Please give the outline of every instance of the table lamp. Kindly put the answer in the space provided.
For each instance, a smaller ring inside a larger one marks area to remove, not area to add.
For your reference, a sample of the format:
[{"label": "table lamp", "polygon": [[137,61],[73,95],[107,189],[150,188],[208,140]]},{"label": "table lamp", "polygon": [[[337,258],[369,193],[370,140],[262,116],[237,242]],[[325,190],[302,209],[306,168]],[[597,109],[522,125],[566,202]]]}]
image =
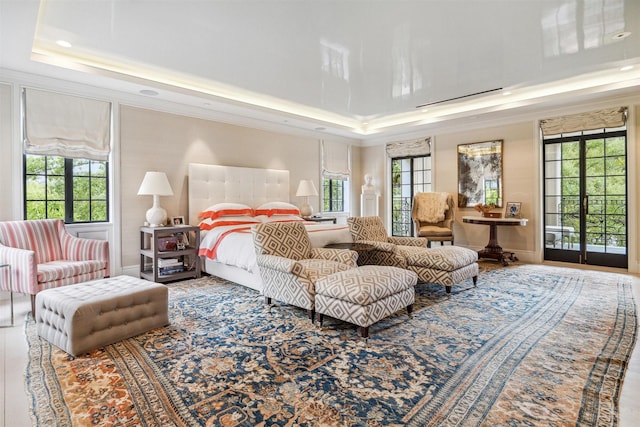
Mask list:
[{"label": "table lamp", "polygon": [[296,196],[305,197],[305,202],[300,209],[301,217],[309,217],[313,214],[313,209],[309,202],[309,196],[318,196],[318,193],[312,180],[301,180],[297,189]]},{"label": "table lamp", "polygon": [[166,225],[167,215],[166,210],[159,206],[159,196],[172,196],[173,192],[166,175],[164,172],[159,172],[151,171],[146,173],[138,191],[138,195],[153,195],[153,205],[146,213],[146,220],[149,226],[162,226]]}]

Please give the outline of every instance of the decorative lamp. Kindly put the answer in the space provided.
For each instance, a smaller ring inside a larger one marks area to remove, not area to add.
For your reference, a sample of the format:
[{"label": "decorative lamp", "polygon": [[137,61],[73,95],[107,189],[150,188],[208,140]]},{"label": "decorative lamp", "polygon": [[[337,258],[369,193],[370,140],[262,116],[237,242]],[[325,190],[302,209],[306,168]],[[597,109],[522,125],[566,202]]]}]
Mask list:
[{"label": "decorative lamp", "polygon": [[310,217],[313,213],[313,209],[309,202],[309,196],[318,196],[318,193],[312,180],[301,180],[297,189],[296,196],[305,197],[305,202],[300,209],[300,212],[303,217]]},{"label": "decorative lamp", "polygon": [[166,224],[167,216],[166,210],[159,206],[159,196],[172,196],[173,192],[166,175],[164,172],[157,172],[151,171],[146,173],[138,191],[138,195],[153,195],[153,205],[146,213],[146,220],[149,225],[153,227],[158,226],[163,226]]}]

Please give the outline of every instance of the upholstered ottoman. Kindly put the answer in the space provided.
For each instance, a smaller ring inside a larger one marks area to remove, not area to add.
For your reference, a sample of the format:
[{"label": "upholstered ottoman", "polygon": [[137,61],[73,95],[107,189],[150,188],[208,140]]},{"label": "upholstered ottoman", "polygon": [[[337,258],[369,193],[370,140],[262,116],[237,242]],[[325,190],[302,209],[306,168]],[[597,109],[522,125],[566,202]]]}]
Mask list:
[{"label": "upholstered ottoman", "polygon": [[433,248],[422,248],[416,247],[402,246],[397,249],[405,257],[407,264],[407,269],[416,272],[420,281],[440,284],[444,285],[447,293],[451,292],[452,285],[459,283],[472,277],[474,286],[477,284],[477,277],[479,272],[479,268],[477,263],[478,257],[477,252],[466,248],[455,246],[445,246]]},{"label": "upholstered ottoman", "polygon": [[388,266],[376,266],[370,265],[335,273],[318,280],[315,285],[315,307],[317,319],[321,327],[324,314],[354,324],[358,326],[362,337],[367,338],[369,326],[386,317],[406,307],[410,315],[415,299],[415,286],[417,282],[417,275],[413,272],[400,268]]},{"label": "upholstered ottoman", "polygon": [[142,333],[168,324],[168,288],[164,285],[128,276],[118,276],[83,283],[45,290],[36,294],[36,322],[38,335],[70,354],[76,356],[89,351]]}]

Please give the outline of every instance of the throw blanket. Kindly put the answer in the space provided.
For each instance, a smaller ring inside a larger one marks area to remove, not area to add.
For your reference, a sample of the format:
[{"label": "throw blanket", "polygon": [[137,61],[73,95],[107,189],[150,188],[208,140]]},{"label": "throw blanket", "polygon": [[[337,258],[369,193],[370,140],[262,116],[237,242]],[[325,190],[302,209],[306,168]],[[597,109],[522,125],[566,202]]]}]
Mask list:
[{"label": "throw blanket", "polygon": [[416,218],[423,222],[434,223],[439,223],[445,219],[445,214],[449,207],[448,206],[447,201],[448,193],[444,192],[431,192],[427,193],[420,193],[415,196],[414,202],[416,205]]}]

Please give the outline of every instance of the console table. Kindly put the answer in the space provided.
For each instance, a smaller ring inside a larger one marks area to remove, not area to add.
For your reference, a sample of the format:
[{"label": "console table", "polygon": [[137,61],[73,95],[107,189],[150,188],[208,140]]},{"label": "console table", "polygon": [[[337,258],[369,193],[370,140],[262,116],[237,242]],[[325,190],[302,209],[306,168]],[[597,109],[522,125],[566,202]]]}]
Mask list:
[{"label": "console table", "polygon": [[499,260],[504,266],[508,265],[508,260],[513,261],[517,261],[518,260],[513,252],[507,252],[503,251],[502,247],[498,244],[497,233],[498,226],[525,226],[528,220],[519,218],[493,218],[473,216],[465,216],[462,218],[464,223],[487,225],[489,226],[490,234],[488,243],[483,250],[478,251],[478,257]]}]

